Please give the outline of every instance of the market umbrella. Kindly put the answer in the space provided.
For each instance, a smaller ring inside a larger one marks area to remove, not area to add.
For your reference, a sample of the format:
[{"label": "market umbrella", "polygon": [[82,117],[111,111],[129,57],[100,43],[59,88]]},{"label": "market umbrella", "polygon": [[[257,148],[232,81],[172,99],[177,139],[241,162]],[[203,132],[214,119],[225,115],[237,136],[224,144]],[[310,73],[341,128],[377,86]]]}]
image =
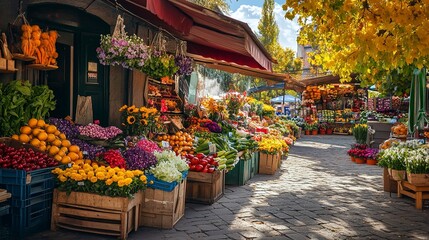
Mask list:
[{"label": "market umbrella", "polygon": [[426,69],[424,68],[420,70],[416,68],[413,73],[413,77],[411,83],[410,97],[409,106],[409,112],[408,129],[412,136],[414,136],[415,128],[423,130],[424,126],[425,119],[426,99]]},{"label": "market umbrella", "polygon": [[275,98],[270,99],[271,103],[283,103],[283,99],[285,103],[286,102],[299,102],[300,100],[300,99],[295,97],[291,95],[285,95],[283,96],[279,96]]}]

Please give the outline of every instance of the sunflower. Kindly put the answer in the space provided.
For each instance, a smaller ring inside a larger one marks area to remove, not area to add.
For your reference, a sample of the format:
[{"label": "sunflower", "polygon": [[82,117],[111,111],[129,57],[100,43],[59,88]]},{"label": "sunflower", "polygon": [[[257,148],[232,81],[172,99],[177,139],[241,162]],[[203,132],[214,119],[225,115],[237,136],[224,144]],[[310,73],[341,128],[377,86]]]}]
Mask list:
[{"label": "sunflower", "polygon": [[134,108],[133,111],[133,113],[138,113],[139,111],[139,109],[138,108]]},{"label": "sunflower", "polygon": [[134,112],[135,106],[136,105],[131,105],[133,106],[128,107],[127,111],[129,112],[127,113],[131,113],[130,114]]},{"label": "sunflower", "polygon": [[127,105],[123,105],[119,110],[119,112],[121,112],[128,108],[128,106]]},{"label": "sunflower", "polygon": [[128,124],[134,124],[136,120],[134,116],[128,116],[127,119]]},{"label": "sunflower", "polygon": [[147,108],[145,107],[140,107],[139,111],[140,109],[140,112],[145,112]]},{"label": "sunflower", "polygon": [[141,119],[140,122],[142,125],[147,125],[148,121],[145,119]]}]

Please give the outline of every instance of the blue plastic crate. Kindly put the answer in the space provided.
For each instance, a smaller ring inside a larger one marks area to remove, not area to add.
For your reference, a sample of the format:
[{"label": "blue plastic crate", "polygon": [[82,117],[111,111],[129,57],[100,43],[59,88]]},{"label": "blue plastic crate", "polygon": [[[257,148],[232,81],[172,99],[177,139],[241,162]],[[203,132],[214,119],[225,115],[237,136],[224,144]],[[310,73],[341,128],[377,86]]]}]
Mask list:
[{"label": "blue plastic crate", "polygon": [[11,198],[11,206],[13,207],[17,207],[22,208],[27,207],[41,203],[46,203],[44,204],[48,207],[51,207],[52,205],[53,193],[53,189],[49,189],[51,190],[47,190],[40,195],[23,200],[21,200],[18,198]]},{"label": "blue plastic crate", "polygon": [[[167,192],[171,192],[178,184],[179,183],[175,181],[170,183],[165,181],[160,180],[156,178],[155,178],[153,174],[147,174],[147,186],[151,188],[156,189],[162,190]],[[188,171],[184,171],[183,173],[182,171],[182,180],[186,178],[188,174]]]},{"label": "blue plastic crate", "polygon": [[51,167],[49,168],[39,169],[28,172],[24,171],[25,170],[7,169],[0,169],[0,184],[17,185],[23,185],[40,182],[50,179],[54,179],[54,175],[50,172],[57,167]]},{"label": "blue plastic crate", "polygon": [[5,189],[10,193],[11,193],[13,199],[22,200],[22,201],[27,200],[30,198],[42,195],[49,192],[49,191],[52,192],[55,186],[55,182],[53,178],[49,178],[51,179],[46,179],[45,181],[41,181],[34,183],[21,185],[7,184],[0,184],[0,188],[4,188]]},{"label": "blue plastic crate", "polygon": [[11,223],[10,230],[13,236],[17,237],[17,239],[21,239],[28,235],[50,229],[51,217],[51,212],[52,208],[41,208],[44,204],[37,204],[32,206],[24,208],[11,208]]}]

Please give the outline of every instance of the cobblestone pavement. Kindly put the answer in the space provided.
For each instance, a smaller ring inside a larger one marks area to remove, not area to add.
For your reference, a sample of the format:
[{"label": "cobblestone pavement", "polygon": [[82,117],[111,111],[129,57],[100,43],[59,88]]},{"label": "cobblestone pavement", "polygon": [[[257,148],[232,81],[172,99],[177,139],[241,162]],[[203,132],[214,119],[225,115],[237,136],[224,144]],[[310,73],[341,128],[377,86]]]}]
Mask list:
[{"label": "cobblestone pavement", "polygon": [[[287,160],[282,162],[281,170],[276,175],[256,175],[243,187],[227,186],[225,196],[211,206],[186,203],[185,215],[172,230],[163,230],[147,228],[140,228],[138,232],[131,233],[128,239],[298,239],[429,239],[429,210],[427,206],[422,210],[416,210],[412,198],[397,198],[395,194],[383,193],[382,180],[382,169],[376,166],[360,165],[351,162],[345,153],[352,142],[352,138],[348,136],[305,136],[294,145]],[[31,239],[105,239],[97,235],[84,234],[61,230],[57,232],[48,231],[31,237]]]}]

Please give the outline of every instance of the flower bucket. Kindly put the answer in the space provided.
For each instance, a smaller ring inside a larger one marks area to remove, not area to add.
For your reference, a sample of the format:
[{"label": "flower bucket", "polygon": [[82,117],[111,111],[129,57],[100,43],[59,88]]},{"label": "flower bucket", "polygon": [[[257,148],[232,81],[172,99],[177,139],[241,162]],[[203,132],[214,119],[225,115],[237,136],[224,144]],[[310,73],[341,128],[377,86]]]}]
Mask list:
[{"label": "flower bucket", "polygon": [[367,165],[377,165],[377,160],[373,159],[367,159],[366,161]]},{"label": "flower bucket", "polygon": [[331,129],[327,129],[326,132],[326,134],[331,135],[333,134],[333,130]]},{"label": "flower bucket", "polygon": [[318,133],[318,131],[316,130],[312,130],[312,135],[317,135]]},{"label": "flower bucket", "polygon": [[362,158],[355,158],[355,162],[358,164],[365,164],[366,163],[366,159]]},{"label": "flower bucket", "polygon": [[320,135],[325,135],[326,134],[326,130],[320,130],[319,133],[320,131]]},{"label": "flower bucket", "polygon": [[355,157],[354,156],[350,156],[352,162],[355,162]]},{"label": "flower bucket", "polygon": [[393,180],[398,181],[402,181],[406,179],[406,171],[404,170],[398,170],[392,169],[391,171],[391,175],[393,179]]},{"label": "flower bucket", "polygon": [[415,174],[407,172],[407,178],[409,183],[418,186],[429,186],[429,174]]},{"label": "flower bucket", "polygon": [[310,131],[309,130],[305,130],[305,135],[310,135]]}]

